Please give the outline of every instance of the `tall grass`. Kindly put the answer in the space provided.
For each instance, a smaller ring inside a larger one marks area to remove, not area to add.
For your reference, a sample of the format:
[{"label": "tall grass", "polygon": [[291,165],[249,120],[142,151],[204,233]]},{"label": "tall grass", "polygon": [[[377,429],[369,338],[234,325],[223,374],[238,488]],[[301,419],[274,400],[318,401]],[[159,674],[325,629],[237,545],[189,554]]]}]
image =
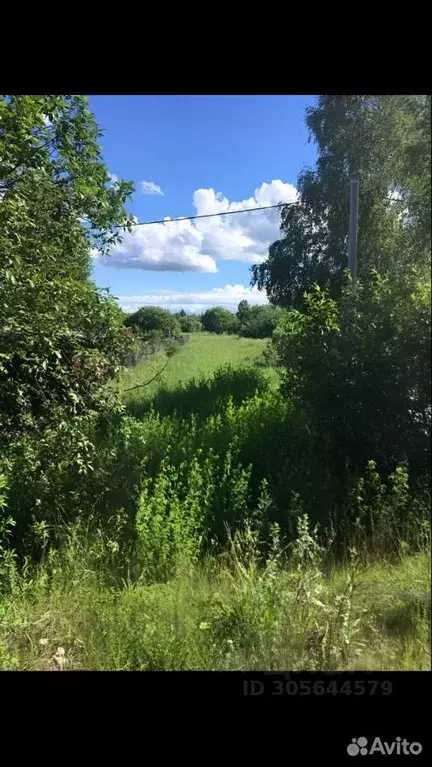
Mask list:
[{"label": "tall grass", "polygon": [[[325,473],[325,453],[313,454],[309,430],[261,367],[236,363],[219,369],[212,359],[213,373],[195,373],[187,366],[182,380],[173,380],[106,421],[89,423],[88,436],[77,446],[87,460],[72,464],[67,441],[61,433],[49,434],[29,452],[18,454],[6,477],[0,476],[0,668],[54,669],[257,669],[428,668],[430,661],[430,489],[426,486],[410,487],[408,469],[399,465],[384,482],[371,461],[362,477],[348,473],[340,485]],[[37,557],[14,551],[14,522],[9,507],[30,518],[35,508],[40,511],[30,530]],[[182,360],[194,346],[192,339],[170,361]],[[214,337],[219,344],[228,340],[234,350],[238,339]]]},{"label": "tall grass", "polygon": [[[256,364],[262,356],[267,345],[267,341],[260,339],[246,339],[228,335],[219,335],[207,333],[195,333],[190,335],[190,341],[182,347],[180,353],[174,355],[164,371],[150,386],[130,392],[125,392],[124,397],[126,403],[145,401],[149,402],[159,390],[175,390],[180,385],[184,385],[193,379],[207,378],[213,375],[217,369],[225,365],[239,366],[243,364],[248,365]],[[166,358],[165,353],[161,352],[148,362],[142,362],[126,373],[121,382],[121,391],[151,379],[163,366]]]},{"label": "tall grass", "polygon": [[[117,568],[118,558],[126,553],[116,550],[116,541],[101,534],[92,540],[76,529],[70,530],[68,545],[60,552],[51,553],[44,565],[11,573],[0,599],[0,669],[183,670],[191,669],[226,670],[266,669],[319,670],[362,669],[427,669],[430,665],[430,551],[425,547],[412,554],[403,546],[397,557],[368,566],[353,548],[344,566],[327,570],[328,553],[306,516],[299,519],[297,537],[287,549],[281,542],[278,526],[273,526],[271,545],[264,558],[258,530],[249,523],[231,535],[222,553],[210,553],[198,562],[188,558],[186,568],[183,548],[177,549],[177,566],[171,579],[151,581],[146,577],[155,567],[141,548],[128,552],[130,571],[120,580]],[[165,561],[159,560],[159,576],[164,572]],[[190,531],[192,549],[195,531]]]}]

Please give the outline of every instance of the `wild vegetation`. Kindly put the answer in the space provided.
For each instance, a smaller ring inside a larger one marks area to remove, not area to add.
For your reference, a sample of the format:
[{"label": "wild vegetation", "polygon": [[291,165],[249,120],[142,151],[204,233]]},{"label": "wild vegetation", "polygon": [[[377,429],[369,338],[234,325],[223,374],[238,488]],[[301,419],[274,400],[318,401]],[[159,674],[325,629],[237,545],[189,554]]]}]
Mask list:
[{"label": "wild vegetation", "polygon": [[266,365],[264,354],[266,350],[266,342],[259,340],[240,339],[234,336],[212,334],[204,332],[183,336],[180,347],[175,347],[178,352],[167,362],[167,349],[163,348],[148,360],[144,360],[124,373],[120,381],[119,390],[124,394],[123,401],[131,412],[134,407],[141,411],[154,403],[158,413],[162,398],[171,400],[173,409],[180,403],[180,392],[191,391],[191,397],[194,385],[199,399],[203,397],[203,389],[218,369],[228,366],[233,367],[241,364],[250,369],[254,366],[261,366],[266,376],[278,380],[274,370]]},{"label": "wild vegetation", "polygon": [[[430,184],[430,100],[423,97],[321,97],[306,118],[319,151],[317,166],[299,178],[300,203],[282,211],[282,239],[271,246],[267,262],[253,269],[252,279],[267,291],[272,306],[253,308],[242,302],[236,315],[215,307],[198,319],[146,307],[128,316],[90,281],[91,248],[107,249],[131,223],[124,208],[132,187],[122,181],[112,185],[98,148],[99,132],[82,97],[14,96],[0,99],[0,669],[33,669],[424,669],[430,666],[430,218]],[[355,172],[360,177],[359,278],[355,292],[345,271],[349,177]],[[190,333],[185,344],[172,339]]]},{"label": "wild vegetation", "polygon": [[237,334],[241,336],[255,338],[270,338],[282,315],[282,310],[270,304],[262,306],[250,306],[246,300],[243,300],[239,303],[237,312],[235,315],[231,312],[221,307],[214,307],[208,310],[202,315],[201,320],[202,325],[206,331],[219,334]]}]

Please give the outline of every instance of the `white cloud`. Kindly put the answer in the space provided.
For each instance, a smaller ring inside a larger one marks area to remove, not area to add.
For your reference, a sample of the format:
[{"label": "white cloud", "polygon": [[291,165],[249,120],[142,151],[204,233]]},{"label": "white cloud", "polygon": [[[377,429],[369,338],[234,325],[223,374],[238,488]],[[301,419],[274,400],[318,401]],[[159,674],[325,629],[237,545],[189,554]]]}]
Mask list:
[{"label": "white cloud", "polygon": [[52,125],[52,123],[50,119],[44,114],[42,116],[45,127],[51,127]]},{"label": "white cloud", "polygon": [[190,222],[183,220],[171,221],[167,220],[167,224],[154,224],[143,227],[136,226],[131,233],[124,233],[122,243],[116,245],[112,250],[112,256],[99,259],[101,263],[121,268],[135,268],[154,271],[217,272],[216,262],[214,258],[201,252],[201,235],[195,228],[190,226]]},{"label": "white cloud", "polygon": [[159,185],[152,181],[144,181],[146,180],[140,182],[140,190],[142,194],[147,195],[159,195],[164,196],[164,193]]},{"label": "white cloud", "polygon": [[[114,246],[110,258],[101,258],[101,263],[115,267],[160,271],[178,271],[217,272],[216,260],[236,260],[250,264],[259,263],[267,257],[269,245],[279,237],[279,213],[277,209],[269,209],[218,217],[190,220],[180,218],[173,220],[166,216],[166,223],[138,226],[124,236],[122,244]],[[272,205],[282,202],[294,202],[298,196],[296,187],[280,180],[274,180],[269,183],[263,182],[250,198],[232,202],[212,188],[196,190],[193,195],[193,202],[197,215],[240,210]]]},{"label": "white cloud", "polygon": [[263,305],[267,303],[266,294],[259,291],[255,288],[247,288],[242,285],[232,285],[228,284],[223,287],[206,291],[186,292],[177,292],[173,290],[163,290],[156,294],[145,293],[141,295],[123,296],[117,298],[124,311],[135,311],[143,305],[160,306],[171,311],[178,311],[182,308],[189,313],[200,313],[213,306],[221,306],[231,311],[235,312],[240,301],[245,299],[252,305]]},{"label": "white cloud", "polygon": [[119,182],[119,178],[116,174],[110,173],[109,173],[109,180],[112,185],[114,185]]}]

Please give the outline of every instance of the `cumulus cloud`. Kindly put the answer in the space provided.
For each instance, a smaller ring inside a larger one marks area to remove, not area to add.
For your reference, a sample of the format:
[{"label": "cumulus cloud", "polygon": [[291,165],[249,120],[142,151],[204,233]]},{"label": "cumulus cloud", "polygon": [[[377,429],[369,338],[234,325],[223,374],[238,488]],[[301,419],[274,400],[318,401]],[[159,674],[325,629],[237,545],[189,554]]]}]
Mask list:
[{"label": "cumulus cloud", "polygon": [[121,296],[117,299],[124,310],[132,312],[145,305],[158,306],[175,312],[183,309],[189,313],[200,313],[213,306],[221,306],[231,311],[235,312],[240,301],[246,300],[252,305],[263,305],[267,303],[267,296],[255,288],[248,288],[238,284],[234,285],[227,284],[223,287],[206,291],[186,292],[179,292],[171,290],[163,290],[156,294],[149,293],[136,296]]},{"label": "cumulus cloud", "polygon": [[201,235],[194,227],[189,226],[190,222],[183,220],[172,221],[168,219],[166,224],[154,224],[147,226],[134,228],[131,233],[124,233],[122,242],[114,247],[111,257],[101,257],[101,263],[121,268],[136,268],[155,271],[217,272],[217,266],[214,258],[201,252]]},{"label": "cumulus cloud", "polygon": [[144,180],[140,182],[139,188],[142,194],[147,195],[159,195],[164,196],[164,193],[159,185],[152,181],[146,181]]},{"label": "cumulus cloud", "polygon": [[[138,226],[130,233],[126,233],[121,244],[114,247],[110,258],[102,258],[100,262],[114,267],[161,271],[174,271],[217,272],[216,261],[221,260],[236,260],[251,264],[262,262],[267,256],[269,244],[279,238],[279,216],[277,208],[202,219],[188,220],[181,218],[173,220],[166,216],[165,223]],[[249,198],[233,202],[213,189],[197,189],[193,195],[193,202],[197,215],[236,211],[264,206],[275,205],[280,202],[295,202],[298,196],[296,187],[280,180],[274,180],[269,183],[263,182]]]}]

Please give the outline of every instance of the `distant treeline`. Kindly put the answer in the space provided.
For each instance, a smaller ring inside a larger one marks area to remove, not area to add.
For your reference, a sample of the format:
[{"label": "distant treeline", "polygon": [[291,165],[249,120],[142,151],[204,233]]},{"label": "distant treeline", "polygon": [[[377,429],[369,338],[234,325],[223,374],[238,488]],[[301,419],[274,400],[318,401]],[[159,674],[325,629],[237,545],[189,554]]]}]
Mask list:
[{"label": "distant treeline", "polygon": [[179,312],[172,313],[160,307],[149,306],[140,308],[134,313],[126,315],[125,322],[126,326],[134,328],[141,337],[154,340],[162,338],[178,337],[182,333],[205,331],[220,334],[225,333],[254,338],[270,338],[276,326],[283,315],[283,309],[272,305],[258,306],[251,306],[245,299],[239,303],[236,314],[222,307],[212,307],[200,315],[186,313],[183,309]]}]

